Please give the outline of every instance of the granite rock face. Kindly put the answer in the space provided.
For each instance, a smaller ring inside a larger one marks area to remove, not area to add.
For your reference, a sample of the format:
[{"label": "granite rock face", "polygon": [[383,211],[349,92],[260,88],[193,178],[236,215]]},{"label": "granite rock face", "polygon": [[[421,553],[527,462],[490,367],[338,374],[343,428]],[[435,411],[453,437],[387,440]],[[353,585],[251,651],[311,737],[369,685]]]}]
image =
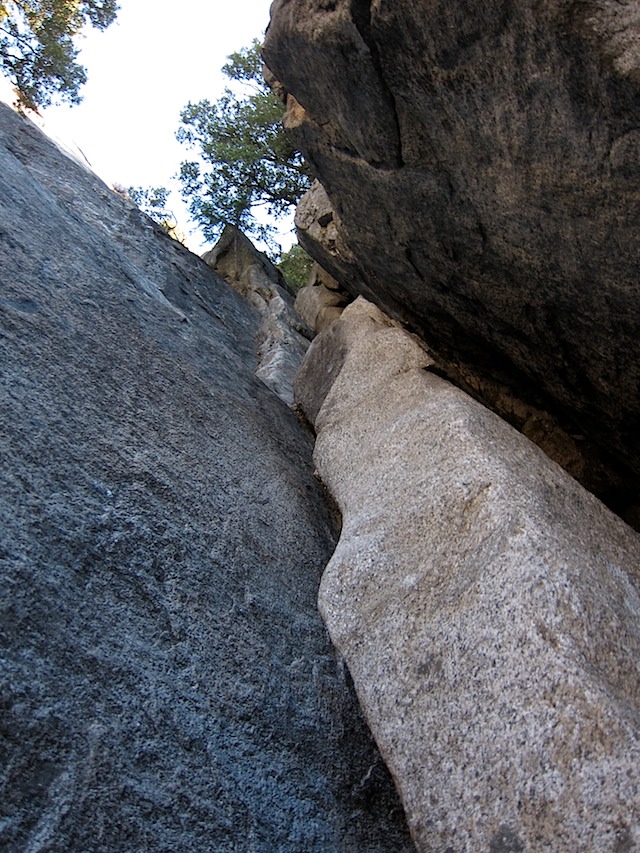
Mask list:
[{"label": "granite rock face", "polygon": [[[409,324],[444,358],[457,359],[477,373],[515,387],[524,399],[552,410],[636,472],[640,472],[640,309],[638,288],[640,228],[640,22],[637,4],[600,0],[576,3],[571,0],[486,0],[476,3],[442,0],[415,3],[404,0],[275,0],[263,55],[287,94],[287,123],[294,142],[303,151],[324,186],[329,204],[312,201],[298,219],[303,246],[353,293],[361,293]],[[323,224],[311,214],[314,207],[323,215]]]},{"label": "granite rock face", "polygon": [[395,791],[368,734],[315,607],[319,575],[334,546],[333,529],[311,469],[309,440],[291,411],[254,376],[259,313],[205,264],[167,236],[132,205],[63,155],[31,123],[0,105],[0,513],[1,760],[0,848],[13,851],[263,851],[412,849]]},{"label": "granite rock face", "polygon": [[314,460],[343,515],[342,535],[320,587],[320,606],[334,642],[345,657],[370,726],[400,789],[416,846],[423,851],[632,851],[640,848],[640,538],[529,441],[488,410],[430,370],[433,361],[416,341],[374,307],[360,298],[311,344],[296,385],[299,401],[318,432]]},{"label": "granite rock face", "polygon": [[248,238],[232,225],[227,225],[216,245],[203,255],[203,260],[215,270],[256,308],[262,318],[257,337],[258,364],[255,375],[288,405],[293,405],[293,380],[300,366],[308,345],[308,330],[302,325],[293,309],[294,299],[281,273],[267,257],[256,249]]},{"label": "granite rock face", "polygon": [[299,292],[294,303],[295,310],[308,327],[315,332],[320,332],[339,317],[348,300],[344,294],[339,291],[329,289],[322,284],[304,286]]}]

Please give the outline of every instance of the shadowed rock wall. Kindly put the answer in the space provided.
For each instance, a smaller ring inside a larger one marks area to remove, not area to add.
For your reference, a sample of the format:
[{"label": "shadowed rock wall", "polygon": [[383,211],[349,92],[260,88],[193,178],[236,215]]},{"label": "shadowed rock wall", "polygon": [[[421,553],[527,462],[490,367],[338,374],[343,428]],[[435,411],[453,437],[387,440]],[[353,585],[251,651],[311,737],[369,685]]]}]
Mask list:
[{"label": "shadowed rock wall", "polygon": [[333,548],[334,534],[310,465],[309,440],[290,410],[254,376],[259,314],[209,268],[88,172],[69,160],[29,122],[0,105],[0,637],[2,645],[0,757],[0,848],[13,851],[193,851],[410,850],[401,808],[315,609],[319,574]]},{"label": "shadowed rock wall", "polygon": [[512,386],[518,396],[561,415],[572,431],[587,435],[636,472],[640,472],[640,307],[639,303],[640,181],[639,15],[635,3],[508,0],[409,2],[405,0],[275,0],[265,47],[265,61],[288,93],[287,127],[326,188],[333,211],[319,225],[309,209],[298,219],[303,245],[353,293],[362,293],[411,325],[443,357]]}]

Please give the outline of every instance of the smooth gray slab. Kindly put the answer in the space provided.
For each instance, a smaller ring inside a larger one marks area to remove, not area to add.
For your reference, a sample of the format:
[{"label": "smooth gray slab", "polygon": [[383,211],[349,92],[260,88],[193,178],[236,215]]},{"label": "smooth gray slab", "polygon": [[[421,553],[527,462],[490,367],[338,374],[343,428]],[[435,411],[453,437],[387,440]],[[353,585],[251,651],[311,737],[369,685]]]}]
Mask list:
[{"label": "smooth gray slab", "polygon": [[1,661],[0,847],[9,851],[265,851],[410,849],[400,806],[315,609],[319,575],[334,546],[334,533],[310,465],[310,442],[290,410],[254,377],[258,314],[205,264],[166,236],[134,207],[57,150],[31,123],[0,106],[0,599]]}]

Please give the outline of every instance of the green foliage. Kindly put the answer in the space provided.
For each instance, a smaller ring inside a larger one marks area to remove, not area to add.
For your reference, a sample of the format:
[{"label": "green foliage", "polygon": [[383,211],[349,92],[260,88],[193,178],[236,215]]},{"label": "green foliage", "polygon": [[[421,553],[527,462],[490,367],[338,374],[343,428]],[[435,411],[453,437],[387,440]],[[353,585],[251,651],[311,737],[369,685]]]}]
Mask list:
[{"label": "green foliage", "polygon": [[172,211],[167,208],[170,191],[164,187],[147,188],[131,186],[123,193],[120,187],[113,187],[117,191],[128,196],[137,206],[144,213],[156,222],[167,234],[180,242],[184,243],[184,236],[178,227],[176,219]]},{"label": "green foliage", "polygon": [[216,239],[225,224],[233,224],[251,236],[268,242],[275,228],[257,219],[255,214],[260,210],[275,219],[289,212],[310,185],[310,176],[301,156],[292,146],[285,135],[282,125],[284,107],[263,79],[259,43],[255,40],[251,46],[231,55],[222,70],[232,83],[234,88],[227,87],[219,100],[213,103],[208,100],[187,104],[181,114],[182,125],[177,132],[178,140],[197,150],[197,159],[182,162],[180,172],[183,196],[195,221],[199,223],[207,239]]},{"label": "green foliage", "polygon": [[[173,214],[167,210],[168,199],[170,191],[166,187],[145,188],[131,186],[126,191],[126,195],[147,215],[159,224],[168,219],[173,218]],[[116,188],[118,192],[120,188]]]},{"label": "green foliage", "polygon": [[118,10],[116,0],[4,0],[0,0],[0,71],[12,80],[18,92],[18,109],[36,109],[50,104],[56,96],[65,101],[77,104],[81,99],[79,92],[87,77],[85,68],[76,61],[79,52],[73,40],[87,23],[103,31],[114,21]]},{"label": "green foliage", "polygon": [[290,249],[282,254],[276,265],[291,288],[296,291],[303,287],[307,284],[313,263],[313,260],[299,244],[294,244]]}]

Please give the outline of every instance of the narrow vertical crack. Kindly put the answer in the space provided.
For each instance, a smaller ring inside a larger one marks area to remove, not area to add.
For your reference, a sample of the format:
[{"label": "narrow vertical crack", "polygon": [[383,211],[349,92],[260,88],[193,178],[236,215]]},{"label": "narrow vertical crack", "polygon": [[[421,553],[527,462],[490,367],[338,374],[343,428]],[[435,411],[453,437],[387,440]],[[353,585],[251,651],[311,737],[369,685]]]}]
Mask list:
[{"label": "narrow vertical crack", "polygon": [[382,95],[389,108],[394,123],[397,140],[395,151],[390,159],[390,165],[394,168],[402,168],[404,164],[402,153],[402,140],[400,123],[394,94],[386,81],[378,47],[372,32],[371,21],[371,0],[351,0],[350,9],[352,20],[357,30],[370,52],[373,66],[379,79]]}]

